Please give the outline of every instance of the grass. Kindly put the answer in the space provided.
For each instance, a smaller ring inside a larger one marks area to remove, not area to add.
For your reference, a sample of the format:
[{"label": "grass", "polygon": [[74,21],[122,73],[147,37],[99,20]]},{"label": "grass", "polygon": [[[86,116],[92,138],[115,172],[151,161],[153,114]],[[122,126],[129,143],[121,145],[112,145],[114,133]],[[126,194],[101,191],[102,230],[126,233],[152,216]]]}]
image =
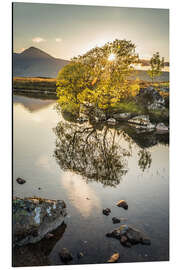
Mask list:
[{"label": "grass", "polygon": [[128,102],[123,101],[125,102],[120,102],[116,104],[113,108],[113,111],[116,112],[116,111],[119,112],[129,112],[133,114],[144,114],[145,112],[143,108],[138,104],[132,101]]},{"label": "grass", "polygon": [[13,87],[14,89],[25,90],[35,90],[52,92],[56,92],[56,79],[54,78],[43,78],[39,77],[35,78],[27,77],[14,77],[13,80]]}]

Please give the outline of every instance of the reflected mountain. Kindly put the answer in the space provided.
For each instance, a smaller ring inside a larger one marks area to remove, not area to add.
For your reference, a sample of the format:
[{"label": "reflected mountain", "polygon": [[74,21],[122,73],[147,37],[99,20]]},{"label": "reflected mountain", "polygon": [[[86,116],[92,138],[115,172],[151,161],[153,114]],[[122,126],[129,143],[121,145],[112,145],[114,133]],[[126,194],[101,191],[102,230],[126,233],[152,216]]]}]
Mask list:
[{"label": "reflected mountain", "polygon": [[55,103],[55,101],[50,99],[45,100],[43,99],[34,98],[28,97],[17,95],[13,95],[13,103],[16,104],[20,104],[24,106],[27,110],[31,112],[35,112],[44,108],[45,108],[51,104]]}]

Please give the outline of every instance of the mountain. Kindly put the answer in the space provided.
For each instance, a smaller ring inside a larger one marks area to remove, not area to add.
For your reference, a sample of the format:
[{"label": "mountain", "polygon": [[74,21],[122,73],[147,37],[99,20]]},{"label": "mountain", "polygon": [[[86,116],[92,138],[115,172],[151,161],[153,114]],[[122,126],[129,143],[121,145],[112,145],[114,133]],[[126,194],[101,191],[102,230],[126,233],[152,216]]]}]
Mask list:
[{"label": "mountain", "polygon": [[43,51],[39,49],[34,47],[30,47],[22,52],[23,53],[13,53],[13,76],[30,77],[50,77],[55,78],[57,75],[60,69],[69,63],[69,61],[61,59],[55,58]]},{"label": "mountain", "polygon": [[13,95],[13,103],[15,106],[19,104],[24,106],[28,111],[33,113],[34,112],[45,108],[50,105],[51,105],[56,102],[53,100],[44,100],[36,98],[31,98],[17,95]]}]

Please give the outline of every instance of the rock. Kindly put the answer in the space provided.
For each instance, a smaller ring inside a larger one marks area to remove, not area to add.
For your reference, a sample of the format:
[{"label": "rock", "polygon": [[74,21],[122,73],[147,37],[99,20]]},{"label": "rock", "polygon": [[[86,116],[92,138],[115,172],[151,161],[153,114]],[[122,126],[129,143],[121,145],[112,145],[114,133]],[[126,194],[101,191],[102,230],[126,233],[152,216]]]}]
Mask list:
[{"label": "rock", "polygon": [[79,259],[85,256],[84,255],[82,252],[81,253],[80,251],[77,255],[77,256]]},{"label": "rock", "polygon": [[107,216],[111,213],[111,210],[108,208],[104,209],[103,209],[102,213]]},{"label": "rock", "polygon": [[120,240],[121,244],[124,244],[122,245],[127,244],[125,243],[129,240],[128,239],[125,235],[123,235]]},{"label": "rock", "polygon": [[121,239],[122,236],[125,235],[129,228],[127,225],[121,225],[119,228],[112,231],[106,234],[107,237],[118,238],[116,239]]},{"label": "rock", "polygon": [[143,236],[141,232],[140,231],[130,227],[129,228],[128,232],[127,230],[126,236],[131,244],[134,244],[141,243],[141,242],[143,238]]},{"label": "rock", "polygon": [[140,116],[136,116],[130,119],[129,121],[132,123],[132,122],[143,125],[148,125],[149,123],[149,115],[138,115]]},{"label": "rock", "polygon": [[144,237],[141,242],[143,245],[151,245],[151,240],[149,238],[145,237]]},{"label": "rock", "polygon": [[115,113],[114,115],[113,113],[113,118],[116,120],[125,120],[123,121],[130,119],[131,117],[131,113]]},{"label": "rock", "polygon": [[151,242],[150,239],[145,236],[144,235],[141,231],[137,230],[137,229],[127,225],[121,225],[120,227],[106,234],[107,237],[111,237],[114,238],[119,239],[122,244],[128,246],[134,245],[140,243],[146,245],[150,245]]},{"label": "rock", "polygon": [[115,224],[120,223],[120,219],[119,219],[115,217],[112,218],[113,224]]},{"label": "rock", "polygon": [[76,121],[81,124],[82,123],[84,123],[88,121],[88,118],[83,117],[79,117],[79,119],[78,117]]},{"label": "rock", "polygon": [[88,117],[89,115],[90,122],[92,122],[96,123],[101,122],[106,120],[106,116],[104,112],[102,112],[104,111],[98,108],[93,108],[95,109],[91,110],[91,112],[87,112]]},{"label": "rock", "polygon": [[158,132],[168,132],[169,130],[170,129],[166,126],[165,125],[164,123],[158,123],[156,126],[157,133]]},{"label": "rock", "polygon": [[66,215],[66,206],[64,201],[58,200],[51,200],[39,198],[36,197],[23,199],[16,197],[13,200],[13,241],[14,245],[24,245],[30,243],[35,243],[41,240],[46,235],[60,226],[63,222]]},{"label": "rock", "polygon": [[113,263],[117,262],[120,256],[119,253],[114,253],[107,262],[109,263]]},{"label": "rock", "polygon": [[72,255],[67,248],[62,248],[60,252],[59,251],[59,255],[62,261],[66,263],[72,260],[73,259]]},{"label": "rock", "polygon": [[107,121],[108,124],[111,125],[116,125],[116,119],[113,118],[109,118]]},{"label": "rock", "polygon": [[17,183],[22,184],[26,183],[26,180],[23,179],[19,177],[16,179]]},{"label": "rock", "polygon": [[139,101],[145,105],[149,110],[164,109],[165,104],[165,100],[164,99],[157,90],[152,87],[148,87],[146,88],[140,89],[139,93],[136,97],[136,99],[139,103]]},{"label": "rock", "polygon": [[121,207],[125,209],[126,211],[128,209],[128,205],[126,201],[124,200],[120,200],[116,205],[119,207]]},{"label": "rock", "polygon": [[54,235],[54,234],[51,233],[47,233],[45,236],[46,239],[50,239],[55,236]]},{"label": "rock", "polygon": [[156,126],[150,122],[149,117],[148,115],[141,115],[134,117],[129,120],[130,125],[131,125],[139,131],[144,132],[149,131],[147,132],[152,131],[154,130]]}]

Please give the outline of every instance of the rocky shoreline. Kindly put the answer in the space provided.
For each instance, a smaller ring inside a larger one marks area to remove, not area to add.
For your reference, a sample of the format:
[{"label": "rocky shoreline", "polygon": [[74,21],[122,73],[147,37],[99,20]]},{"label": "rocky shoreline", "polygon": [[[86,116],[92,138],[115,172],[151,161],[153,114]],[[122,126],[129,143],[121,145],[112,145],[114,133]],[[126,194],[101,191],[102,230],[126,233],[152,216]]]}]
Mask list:
[{"label": "rocky shoreline", "polygon": [[[34,197],[21,199],[23,198],[15,197],[13,199],[13,266],[40,266],[51,265],[48,260],[48,256],[55,245],[57,241],[59,241],[66,229],[65,218],[67,214],[66,209],[66,204],[60,200],[51,200]],[[136,244],[149,245],[151,244],[151,240],[144,233],[130,225],[124,224],[119,227],[111,231],[106,233],[106,237],[116,238],[124,246],[129,248]],[[74,258],[70,251],[64,247],[59,252],[59,258],[63,264],[69,264]],[[119,262],[120,255],[117,251],[112,254],[106,262],[111,263]],[[117,202],[116,206],[125,209],[123,210],[128,210],[128,204],[124,199]],[[123,222],[128,219],[123,218],[112,217],[112,224]],[[111,214],[111,209],[107,208],[102,210],[102,214],[107,216]],[[85,256],[81,250],[77,255],[78,260]],[[21,180],[19,184],[25,184]]]}]

